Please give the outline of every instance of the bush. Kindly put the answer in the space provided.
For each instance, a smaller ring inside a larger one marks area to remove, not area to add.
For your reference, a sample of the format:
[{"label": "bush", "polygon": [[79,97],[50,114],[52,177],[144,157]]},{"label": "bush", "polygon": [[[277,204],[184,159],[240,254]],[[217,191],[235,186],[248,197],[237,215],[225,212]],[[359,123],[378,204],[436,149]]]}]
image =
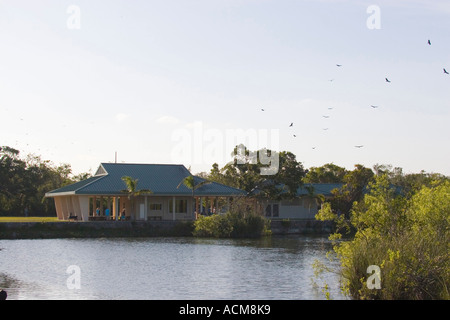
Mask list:
[{"label": "bush", "polygon": [[[354,299],[449,299],[450,274],[449,233],[450,211],[450,182],[446,181],[429,187],[425,186],[408,200],[395,193],[384,176],[380,176],[370,187],[370,191],[361,202],[353,204],[351,224],[356,230],[353,240],[337,243],[334,248],[341,262],[341,275],[344,281],[344,288]],[[381,289],[370,289],[366,283],[370,275],[366,269],[371,265],[377,265],[380,269]],[[325,206],[317,217],[330,218],[333,214],[329,206]],[[333,238],[340,238],[339,233]]]},{"label": "bush", "polygon": [[250,210],[245,204],[244,200],[235,202],[228,213],[222,214],[215,214],[207,217],[201,216],[195,221],[193,235],[199,237],[233,238],[252,238],[270,235],[270,221]]}]

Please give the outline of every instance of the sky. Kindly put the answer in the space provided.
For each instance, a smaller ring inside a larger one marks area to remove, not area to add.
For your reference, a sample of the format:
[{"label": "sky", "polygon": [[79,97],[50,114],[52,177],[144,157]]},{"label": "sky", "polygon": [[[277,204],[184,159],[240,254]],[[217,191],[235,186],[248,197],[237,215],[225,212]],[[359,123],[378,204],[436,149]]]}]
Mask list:
[{"label": "sky", "polygon": [[132,0],[0,0],[0,145],[17,148],[22,155],[35,154],[56,164],[70,163],[74,173],[94,172],[101,162],[150,163],[183,164],[194,173],[209,171],[215,161],[221,167],[232,160],[233,147],[241,142],[254,152],[262,148],[292,152],[305,168],[333,163],[351,170],[356,163],[371,167],[378,163],[402,168],[405,173],[432,172],[450,175],[450,75],[443,72],[444,67],[450,72],[450,2],[446,0],[375,0],[367,1],[345,0]]}]

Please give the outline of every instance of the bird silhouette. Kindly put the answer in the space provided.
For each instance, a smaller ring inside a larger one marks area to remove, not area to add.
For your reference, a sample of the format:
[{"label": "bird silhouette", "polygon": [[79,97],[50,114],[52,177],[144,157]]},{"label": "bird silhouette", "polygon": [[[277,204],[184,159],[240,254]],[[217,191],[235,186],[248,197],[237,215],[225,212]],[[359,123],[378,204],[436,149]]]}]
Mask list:
[{"label": "bird silhouette", "polygon": [[316,147],[312,147],[313,150],[317,148]]},{"label": "bird silhouette", "polygon": [[378,108],[378,106],[372,105],[370,106],[373,108]]},{"label": "bird silhouette", "polygon": [[263,109],[261,109],[261,111],[266,111]]},{"label": "bird silhouette", "polygon": [[328,107],[328,110],[332,110],[334,108],[332,107]]},{"label": "bird silhouette", "polygon": [[292,123],[288,126],[291,127],[293,126],[293,123]]},{"label": "bird silhouette", "polygon": [[447,72],[447,71],[444,67],[443,70],[445,74],[449,74],[449,72]]},{"label": "bird silhouette", "polygon": [[323,128],[323,130],[328,130],[328,128]]},{"label": "bird silhouette", "polygon": [[339,64],[336,64],[337,67],[341,67],[343,65]]},{"label": "bird silhouette", "polygon": [[354,147],[358,148],[362,148],[364,146],[362,145],[357,145]]},{"label": "bird silhouette", "polygon": [[428,45],[431,45],[431,41],[429,39],[428,41]]},{"label": "bird silhouette", "polygon": [[296,137],[295,133],[293,136],[294,137]]},{"label": "bird silhouette", "polygon": [[387,78],[385,78],[385,81],[389,83],[392,82]]},{"label": "bird silhouette", "polygon": [[327,115],[323,115],[324,118],[329,118],[329,116]]}]

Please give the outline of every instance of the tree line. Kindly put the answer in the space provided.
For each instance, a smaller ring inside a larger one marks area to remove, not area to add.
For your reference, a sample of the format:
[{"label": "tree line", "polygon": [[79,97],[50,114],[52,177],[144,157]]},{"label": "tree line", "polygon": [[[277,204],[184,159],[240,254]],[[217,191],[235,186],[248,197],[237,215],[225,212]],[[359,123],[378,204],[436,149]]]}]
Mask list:
[{"label": "tree line", "polygon": [[[221,168],[214,162],[209,173],[201,173],[202,177],[217,182],[244,190],[251,196],[275,199],[291,199],[297,197],[297,189],[304,186],[311,196],[317,193],[308,184],[319,183],[332,183],[340,186],[332,190],[333,197],[330,201],[333,210],[349,218],[352,207],[355,201],[361,201],[368,190],[368,186],[379,176],[386,176],[390,185],[394,186],[404,197],[408,198],[425,186],[430,186],[436,181],[449,181],[450,177],[437,173],[428,173],[424,171],[417,173],[404,173],[402,168],[384,164],[377,164],[370,168],[360,164],[355,164],[352,170],[330,163],[317,167],[304,168],[303,164],[297,160],[296,155],[288,151],[278,152],[262,149],[257,152],[249,150],[242,145],[235,147],[233,154],[238,154],[238,147],[247,151]],[[279,166],[277,174],[268,176],[261,175],[261,168],[267,165],[255,160],[254,155],[262,152],[269,153],[270,157],[274,158],[273,152],[277,153]]]},{"label": "tree line", "polygon": [[[350,170],[332,163],[328,163],[318,167],[305,168],[292,152],[286,151],[279,152],[265,149],[251,151],[243,145],[239,145],[233,150],[234,160],[221,167],[215,162],[209,172],[203,172],[197,175],[208,180],[245,190],[249,196],[274,199],[291,199],[296,197],[298,188],[308,183],[337,183],[343,186],[333,190],[332,206],[334,210],[348,216],[354,202],[361,200],[369,183],[377,176],[384,174],[388,177],[390,183],[400,188],[405,195],[411,195],[425,185],[429,185],[436,180],[446,180],[450,178],[438,173],[428,173],[424,172],[407,174],[400,168],[389,165],[376,165],[372,168],[357,164]],[[18,215],[51,216],[55,215],[54,201],[44,198],[45,193],[61,187],[91,177],[90,173],[73,174],[70,164],[55,165],[50,160],[44,160],[38,155],[30,154],[23,158],[18,150],[4,145],[0,150],[0,215]],[[266,167],[255,155],[264,153],[270,159],[278,159],[276,175],[261,175],[262,169]],[[309,189],[312,196],[314,190]]]},{"label": "tree line", "polygon": [[50,160],[43,160],[40,156],[32,154],[27,155],[25,158],[21,158],[20,151],[8,146],[2,146],[0,149],[0,214],[4,216],[54,216],[56,213],[53,199],[44,198],[45,193],[69,184],[88,178],[91,174],[85,173],[73,176],[70,164],[55,165]]}]

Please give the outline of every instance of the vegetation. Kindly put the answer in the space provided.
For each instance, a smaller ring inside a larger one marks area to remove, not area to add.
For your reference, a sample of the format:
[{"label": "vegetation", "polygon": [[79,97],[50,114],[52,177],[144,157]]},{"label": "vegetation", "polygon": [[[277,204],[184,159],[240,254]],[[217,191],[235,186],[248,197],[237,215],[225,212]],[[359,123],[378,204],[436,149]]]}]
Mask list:
[{"label": "vegetation", "polygon": [[270,230],[269,221],[254,211],[251,206],[248,205],[246,199],[238,199],[233,202],[228,213],[222,214],[216,214],[209,216],[200,216],[194,223],[194,228],[193,235],[199,237],[232,238],[252,238],[270,235]]},{"label": "vegetation", "polygon": [[[386,172],[379,172],[372,181],[368,183],[368,189],[362,199],[353,203],[349,217],[337,213],[332,203],[326,203],[315,217],[320,220],[334,220],[340,229],[330,237],[335,241],[334,250],[341,263],[340,273],[342,277],[344,291],[356,299],[449,299],[450,273],[449,235],[450,212],[450,180],[439,175],[433,180],[418,176],[402,180],[408,181],[406,191],[394,187],[391,183],[393,176]],[[368,266],[377,266],[380,270],[380,287],[375,289],[367,284],[371,275],[368,271]],[[350,231],[354,230],[354,236],[349,240],[342,241],[342,236]],[[415,183],[419,180],[423,182],[421,188]]]},{"label": "vegetation", "polygon": [[[243,145],[239,145],[234,150],[233,155],[235,155],[235,159],[220,170],[217,164],[213,164],[211,171],[207,178],[211,181],[218,182],[247,191],[250,196],[259,197],[267,197],[273,199],[287,199],[296,197],[297,190],[303,183],[303,178],[307,172],[304,168],[301,162],[297,161],[296,156],[292,153],[287,151],[279,152],[263,149],[256,151],[249,150]],[[266,155],[266,157],[276,158],[278,162],[277,170],[275,174],[271,175],[263,175],[262,170],[268,167],[261,161],[261,155]],[[245,150],[240,153],[239,150]]]},{"label": "vegetation", "polygon": [[5,216],[32,216],[55,216],[54,200],[50,199],[44,199],[45,193],[74,182],[88,178],[91,174],[85,173],[74,177],[70,165],[64,164],[57,166],[46,160],[42,160],[40,156],[30,155],[23,159],[19,155],[19,151],[7,146],[2,146],[0,150],[0,215]]},{"label": "vegetation", "polygon": [[140,195],[151,194],[152,192],[151,190],[147,189],[138,189],[138,179],[133,178],[129,176],[124,176],[121,178],[125,185],[126,185],[126,189],[120,191],[128,195],[128,199],[130,200],[131,204],[131,209],[133,213],[134,211],[135,201],[135,197]]},{"label": "vegetation", "polygon": [[[275,153],[269,150],[249,151],[243,146],[237,146],[244,152],[222,168],[214,164],[210,172],[202,174],[202,178],[246,190],[249,196],[234,202],[228,213],[201,217],[194,222],[179,225],[176,229],[143,229],[136,225],[130,235],[192,235],[202,237],[259,237],[270,233],[267,220],[257,213],[252,198],[290,199],[296,195],[296,190],[305,183],[336,183],[342,186],[332,191],[334,197],[329,201],[309,189],[307,197],[314,199],[322,208],[316,216],[317,220],[332,220],[337,227],[336,232],[329,237],[334,241],[334,252],[340,263],[339,271],[343,280],[343,290],[355,299],[449,299],[450,265],[449,253],[450,179],[440,174],[424,172],[405,174],[401,168],[377,164],[371,169],[357,163],[352,171],[330,163],[306,170],[291,152],[286,151]],[[54,201],[44,198],[45,192],[88,178],[90,174],[73,175],[69,164],[56,165],[35,155],[19,158],[19,151],[9,147],[0,147],[0,221],[19,221],[4,216],[55,216]],[[23,229],[12,224],[0,224],[0,234],[3,238],[23,236],[34,237],[59,234],[63,236],[98,236],[99,232],[105,235],[123,234],[121,230],[96,231],[83,224],[61,223],[50,223],[46,220],[37,222],[36,227]],[[265,166],[254,156],[260,152],[278,156],[278,170],[274,175],[266,176],[261,174]],[[139,193],[146,193],[151,191],[138,189],[136,180],[129,177],[123,179],[126,186],[125,193],[131,198]],[[374,288],[368,285],[373,274],[368,271],[370,266],[378,266],[381,285]],[[194,194],[198,186],[193,177],[187,177],[183,182]],[[61,225],[68,225],[70,229],[59,229]]]}]

